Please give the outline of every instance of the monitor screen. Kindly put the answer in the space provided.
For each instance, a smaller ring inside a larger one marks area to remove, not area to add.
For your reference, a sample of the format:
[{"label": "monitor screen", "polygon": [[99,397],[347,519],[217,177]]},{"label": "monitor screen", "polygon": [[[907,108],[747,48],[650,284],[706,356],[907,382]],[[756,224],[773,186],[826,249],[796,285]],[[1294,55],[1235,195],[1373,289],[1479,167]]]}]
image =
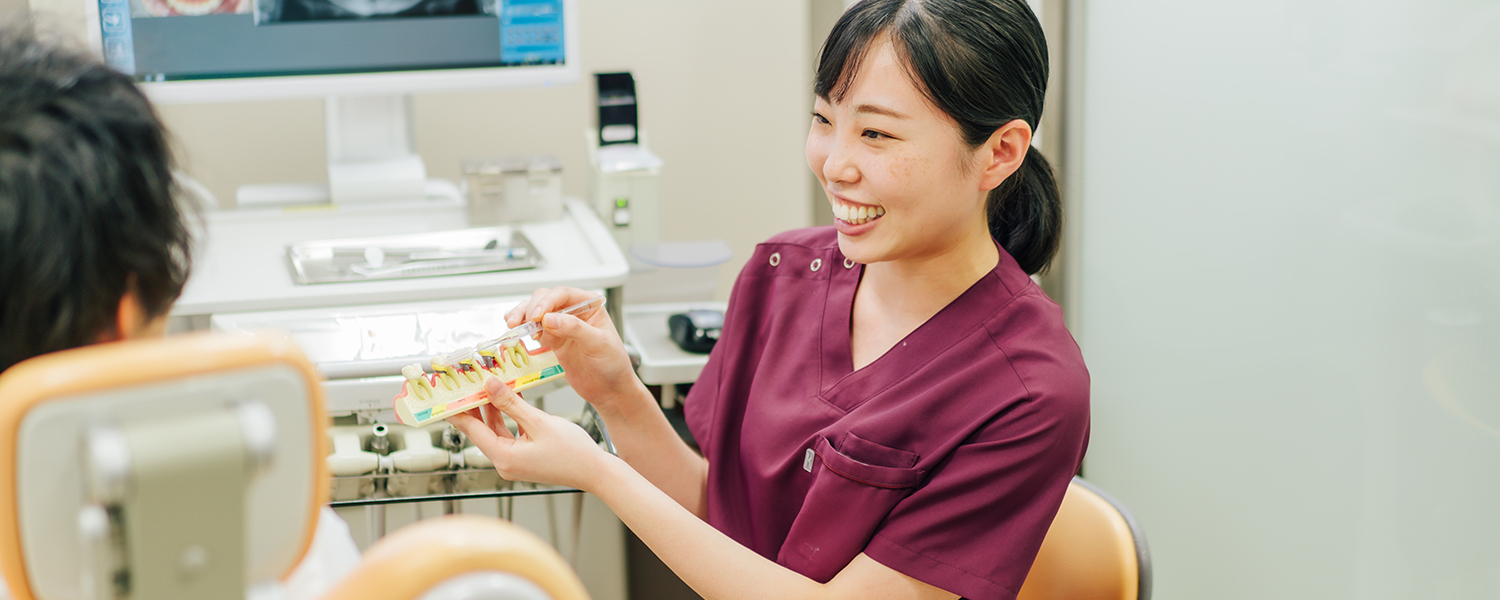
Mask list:
[{"label": "monitor screen", "polygon": [[[214,101],[367,93],[398,93],[520,85],[543,85],[577,80],[574,0],[88,0],[97,28],[99,51],[109,64],[138,78],[155,97],[175,89],[208,90],[185,99]],[[230,82],[252,78],[252,86],[202,85],[212,82]],[[368,77],[372,75],[412,75],[414,77]]]}]

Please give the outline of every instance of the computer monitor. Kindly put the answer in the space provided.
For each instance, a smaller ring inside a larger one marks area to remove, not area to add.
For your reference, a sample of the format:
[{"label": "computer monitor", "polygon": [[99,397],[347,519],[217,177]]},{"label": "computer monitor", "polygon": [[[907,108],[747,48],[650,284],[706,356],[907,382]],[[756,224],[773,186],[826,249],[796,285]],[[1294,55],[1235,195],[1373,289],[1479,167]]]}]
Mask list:
[{"label": "computer monitor", "polygon": [[164,103],[248,101],[326,96],[331,200],[342,203],[420,197],[426,171],[413,149],[409,94],[572,83],[580,80],[577,0],[84,0],[89,21],[89,38],[108,64],[136,77],[153,101]]}]

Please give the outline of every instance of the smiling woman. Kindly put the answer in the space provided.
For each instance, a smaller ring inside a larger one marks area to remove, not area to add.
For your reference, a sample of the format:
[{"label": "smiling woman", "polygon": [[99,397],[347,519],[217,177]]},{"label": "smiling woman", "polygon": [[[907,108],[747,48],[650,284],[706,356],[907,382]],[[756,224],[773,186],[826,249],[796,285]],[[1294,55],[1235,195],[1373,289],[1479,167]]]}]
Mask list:
[{"label": "smiling woman", "polygon": [[[889,40],[873,40],[857,73],[851,73],[837,100],[817,98],[807,146],[808,163],[822,184],[835,212],[840,252],[853,260],[866,264],[891,262],[925,269],[932,261],[961,270],[955,275],[970,282],[993,267],[998,257],[984,217],[987,193],[1015,171],[1030,141],[1029,126],[1017,119],[997,129],[992,137],[971,148],[960,139],[955,121],[936,107],[910,80]],[[954,263],[956,255],[971,259]]]},{"label": "smiling woman", "polygon": [[[893,132],[879,127],[903,127],[922,137],[914,142],[941,144],[955,141],[960,179],[985,174],[995,158],[1003,162],[1001,182],[982,181],[987,191],[985,210],[991,234],[1029,274],[1043,271],[1058,248],[1061,226],[1061,204],[1052,170],[1040,152],[1028,147],[1041,118],[1048,68],[1045,41],[1040,30],[1004,40],[1010,44],[988,48],[966,47],[958,40],[984,40],[983,20],[972,19],[962,3],[941,2],[890,16],[878,11],[852,12],[843,32],[836,31],[825,45],[816,75],[815,90],[820,108],[831,111],[835,104],[857,120],[848,131],[871,143],[889,141]],[[830,186],[829,144],[828,116],[815,108],[813,129],[808,142],[808,160],[836,206],[841,202]],[[993,7],[1000,13],[1030,10],[1018,3]],[[1000,141],[1004,156],[984,155],[987,145]],[[918,149],[931,160],[942,160],[940,147]],[[953,173],[928,171],[930,177],[953,177]],[[892,80],[905,77],[909,83],[906,87]],[[874,82],[862,81],[866,77],[884,78]]]},{"label": "smiling woman", "polygon": [[[683,406],[701,455],[680,441],[634,373],[604,311],[576,317],[551,313],[590,295],[575,289],[540,290],[506,318],[511,325],[542,319],[542,343],[554,348],[573,388],[596,407],[611,431],[620,458],[604,454],[582,432],[523,403],[501,386],[491,390],[493,406],[453,417],[507,478],[560,483],[596,493],[676,573],[704,598],[1015,598],[1086,447],[1089,426],[1088,373],[1058,308],[1027,276],[1046,267],[1057,247],[1061,214],[1050,167],[1029,145],[1041,112],[1047,60],[1040,25],[1022,0],[868,0],[853,5],[834,26],[820,61],[806,155],[837,217],[836,226],[785,232],[758,246],[734,287],[719,340]],[[504,427],[502,412],[521,424],[519,437]]]}]

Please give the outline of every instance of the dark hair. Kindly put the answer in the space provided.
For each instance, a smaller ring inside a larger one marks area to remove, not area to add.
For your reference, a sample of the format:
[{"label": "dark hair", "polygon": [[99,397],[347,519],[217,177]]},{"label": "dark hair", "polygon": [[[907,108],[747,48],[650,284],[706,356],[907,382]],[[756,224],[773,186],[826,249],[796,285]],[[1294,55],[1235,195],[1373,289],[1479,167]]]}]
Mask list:
[{"label": "dark hair", "polygon": [[0,27],[0,372],[31,356],[93,343],[116,324],[119,303],[127,292],[135,293],[148,317],[162,317],[180,294],[190,267],[190,238],[182,209],[177,205],[169,143],[159,118],[131,78],[89,57],[40,36],[31,22]]},{"label": "dark hair", "polygon": [[[915,84],[938,109],[958,122],[965,142],[972,148],[984,143],[1003,124],[1019,118],[1036,130],[1041,118],[1048,75],[1048,56],[1042,27],[1024,0],[864,0],[849,8],[838,20],[823,47],[816,74],[814,91],[820,98],[838,102],[849,89],[860,63],[878,34],[886,34]],[[989,194],[986,208],[990,233],[1029,275],[1044,271],[1059,247],[1062,228],[1061,198],[1052,168],[1039,151],[1029,148],[1020,169]]]}]

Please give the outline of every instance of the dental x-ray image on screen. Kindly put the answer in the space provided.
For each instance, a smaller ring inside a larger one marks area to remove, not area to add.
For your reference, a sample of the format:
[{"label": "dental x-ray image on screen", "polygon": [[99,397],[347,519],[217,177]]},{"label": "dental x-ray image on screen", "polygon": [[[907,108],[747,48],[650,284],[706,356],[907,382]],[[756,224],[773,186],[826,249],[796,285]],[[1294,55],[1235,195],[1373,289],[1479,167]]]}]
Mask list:
[{"label": "dental x-ray image on screen", "polygon": [[189,16],[197,16],[213,14],[236,14],[249,13],[254,0],[131,0],[129,4],[130,10],[129,16],[137,18]]},{"label": "dental x-ray image on screen", "polygon": [[326,20],[395,17],[452,16],[463,15],[494,14],[495,0],[489,0],[488,7],[484,6],[484,0],[257,0],[255,4],[256,24]]}]

